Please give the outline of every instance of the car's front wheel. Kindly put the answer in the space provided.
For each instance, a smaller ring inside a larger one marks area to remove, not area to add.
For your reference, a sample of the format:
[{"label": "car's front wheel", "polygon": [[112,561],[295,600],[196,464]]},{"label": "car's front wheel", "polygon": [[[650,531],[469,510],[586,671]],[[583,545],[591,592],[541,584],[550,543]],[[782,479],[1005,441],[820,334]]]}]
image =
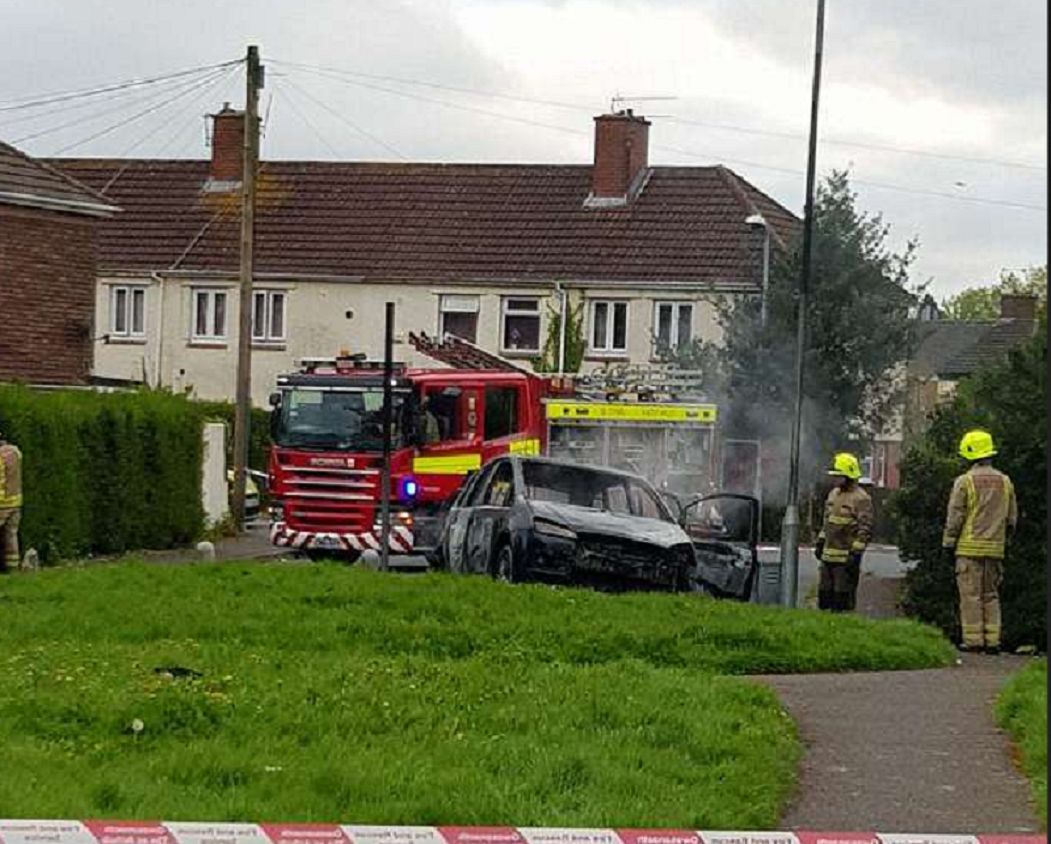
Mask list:
[{"label": "car's front wheel", "polygon": [[502,581],[508,583],[517,583],[521,581],[521,576],[515,561],[513,551],[510,543],[504,543],[499,549],[497,553],[493,570],[493,575],[496,580]]}]

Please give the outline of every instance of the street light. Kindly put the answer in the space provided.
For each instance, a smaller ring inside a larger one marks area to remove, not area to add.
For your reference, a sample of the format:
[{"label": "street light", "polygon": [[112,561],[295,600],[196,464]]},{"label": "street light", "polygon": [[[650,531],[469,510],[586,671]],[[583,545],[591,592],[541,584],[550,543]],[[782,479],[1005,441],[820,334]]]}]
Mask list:
[{"label": "street light", "polygon": [[768,223],[760,212],[747,217],[745,223],[754,229],[762,228],[764,235],[762,291],[761,298],[761,327],[765,328],[767,321],[767,303],[769,279],[770,251],[770,228]]}]

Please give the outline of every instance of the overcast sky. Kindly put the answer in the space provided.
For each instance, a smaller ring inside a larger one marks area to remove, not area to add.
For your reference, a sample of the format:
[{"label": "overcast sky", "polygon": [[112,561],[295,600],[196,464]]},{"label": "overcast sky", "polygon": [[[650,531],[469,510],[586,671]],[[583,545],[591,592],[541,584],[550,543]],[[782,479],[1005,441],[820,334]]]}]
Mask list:
[{"label": "overcast sky", "polygon": [[[33,95],[99,86],[239,58],[249,42],[259,44],[266,67],[264,158],[591,163],[592,116],[609,109],[613,96],[651,118],[651,164],[726,164],[799,214],[802,208],[814,30],[814,0],[343,0],[65,0],[0,0],[0,108]],[[1045,0],[828,0],[818,170],[850,167],[863,210],[882,213],[899,248],[909,236],[920,239],[914,281],[931,280],[935,296],[994,279],[1001,269],[1046,263],[1047,17]],[[243,103],[243,80],[230,76],[191,76],[131,91],[37,108],[0,111],[0,137],[35,155],[106,155],[206,157],[203,114],[227,100]],[[295,64],[370,75],[339,75]]]}]

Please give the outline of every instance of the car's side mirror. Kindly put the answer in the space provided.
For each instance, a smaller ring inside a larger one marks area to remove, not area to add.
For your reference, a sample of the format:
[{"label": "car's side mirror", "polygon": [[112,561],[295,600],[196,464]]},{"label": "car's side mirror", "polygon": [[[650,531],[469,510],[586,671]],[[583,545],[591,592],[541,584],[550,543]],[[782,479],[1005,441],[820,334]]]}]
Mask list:
[{"label": "car's side mirror", "polygon": [[281,392],[273,392],[269,394],[268,401],[271,408],[278,409],[281,405]]}]

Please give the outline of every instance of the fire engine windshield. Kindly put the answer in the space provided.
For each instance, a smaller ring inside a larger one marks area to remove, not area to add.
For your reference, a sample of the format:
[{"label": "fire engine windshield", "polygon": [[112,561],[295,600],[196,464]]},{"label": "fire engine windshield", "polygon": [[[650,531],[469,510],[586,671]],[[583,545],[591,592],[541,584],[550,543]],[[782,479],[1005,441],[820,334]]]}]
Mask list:
[{"label": "fire engine windshield", "polygon": [[[281,405],[275,412],[277,418],[273,427],[273,439],[278,446],[311,449],[377,451],[382,449],[382,417],[383,393],[381,388],[358,390],[328,390],[292,388],[283,392]],[[405,395],[396,391],[393,395],[392,442],[394,448],[400,446],[401,432],[400,418]]]}]

